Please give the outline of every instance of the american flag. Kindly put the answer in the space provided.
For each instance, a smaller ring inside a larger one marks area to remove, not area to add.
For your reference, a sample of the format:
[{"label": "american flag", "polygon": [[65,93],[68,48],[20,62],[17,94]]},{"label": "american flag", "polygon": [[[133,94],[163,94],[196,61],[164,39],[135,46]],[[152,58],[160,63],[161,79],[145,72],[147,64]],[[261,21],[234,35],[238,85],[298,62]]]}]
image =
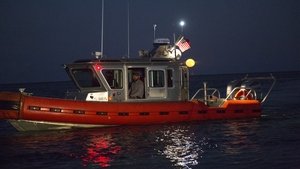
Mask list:
[{"label": "american flag", "polygon": [[180,51],[183,52],[191,48],[190,43],[190,41],[189,40],[184,38],[185,37],[182,37],[174,44],[179,47]]}]

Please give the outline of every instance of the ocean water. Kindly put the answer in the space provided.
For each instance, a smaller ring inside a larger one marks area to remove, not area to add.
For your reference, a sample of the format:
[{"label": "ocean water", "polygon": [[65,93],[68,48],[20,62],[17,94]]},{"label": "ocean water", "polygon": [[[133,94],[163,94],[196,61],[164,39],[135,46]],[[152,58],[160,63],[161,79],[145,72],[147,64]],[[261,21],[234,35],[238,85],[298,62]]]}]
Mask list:
[{"label": "ocean water", "polygon": [[[213,169],[225,168],[234,169],[258,169],[262,168],[283,169],[300,169],[300,72],[283,72],[272,74],[277,78],[277,82],[267,101],[263,104],[263,114],[261,118],[236,120],[228,120],[208,121],[193,123],[185,123],[144,126],[128,126],[104,128],[34,132],[18,132],[5,121],[0,121],[0,169],[13,168],[51,168],[55,169],[66,168],[132,168],[136,169],[177,168],[190,168]],[[0,84],[0,90],[16,91],[21,87],[25,87],[27,92],[32,92],[36,94],[41,94],[51,97],[62,97],[65,91],[74,89],[70,82],[55,82],[51,83]],[[191,76],[191,94],[205,82],[211,87],[220,88],[224,95],[226,84],[230,81],[244,76],[244,74],[234,74],[230,75]]]}]

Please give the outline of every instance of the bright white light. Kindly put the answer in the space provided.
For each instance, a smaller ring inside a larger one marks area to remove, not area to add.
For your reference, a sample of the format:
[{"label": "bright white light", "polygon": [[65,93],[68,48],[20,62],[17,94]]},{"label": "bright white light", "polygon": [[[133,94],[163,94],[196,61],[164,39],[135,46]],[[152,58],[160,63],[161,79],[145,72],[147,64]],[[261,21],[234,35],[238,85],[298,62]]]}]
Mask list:
[{"label": "bright white light", "polygon": [[182,28],[185,24],[185,22],[184,21],[180,21],[179,24]]}]

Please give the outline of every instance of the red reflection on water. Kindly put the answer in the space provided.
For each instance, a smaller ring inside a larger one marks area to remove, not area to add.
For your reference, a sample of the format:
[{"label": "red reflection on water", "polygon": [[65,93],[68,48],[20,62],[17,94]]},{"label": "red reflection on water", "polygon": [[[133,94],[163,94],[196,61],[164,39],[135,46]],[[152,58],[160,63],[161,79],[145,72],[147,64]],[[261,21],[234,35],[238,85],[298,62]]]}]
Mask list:
[{"label": "red reflection on water", "polygon": [[100,166],[101,167],[109,167],[112,160],[114,159],[111,157],[119,153],[121,149],[121,147],[117,145],[108,138],[95,138],[90,140],[91,141],[86,150],[86,154],[83,156],[82,157],[83,165],[86,166],[90,164],[96,164]]}]

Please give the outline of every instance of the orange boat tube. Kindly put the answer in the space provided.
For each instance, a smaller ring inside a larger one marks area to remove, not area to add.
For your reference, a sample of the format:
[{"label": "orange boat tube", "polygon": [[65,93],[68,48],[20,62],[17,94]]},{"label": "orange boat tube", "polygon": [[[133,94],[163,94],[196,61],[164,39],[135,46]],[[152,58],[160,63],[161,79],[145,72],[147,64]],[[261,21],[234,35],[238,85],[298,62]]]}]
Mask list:
[{"label": "orange boat tube", "polygon": [[197,121],[222,119],[247,118],[260,117],[261,113],[261,107],[259,101],[255,100],[226,100],[220,107],[209,107],[202,102],[196,100],[190,101],[158,102],[142,102],[138,103],[134,102],[96,102],[80,101],[61,99],[30,96],[19,93],[12,93],[6,92],[4,93],[0,93],[0,115],[1,119],[11,120],[15,123],[19,121],[37,122],[61,124],[64,125],[71,124],[76,127],[81,125],[102,126],[127,125],[146,125],[168,123]]}]

